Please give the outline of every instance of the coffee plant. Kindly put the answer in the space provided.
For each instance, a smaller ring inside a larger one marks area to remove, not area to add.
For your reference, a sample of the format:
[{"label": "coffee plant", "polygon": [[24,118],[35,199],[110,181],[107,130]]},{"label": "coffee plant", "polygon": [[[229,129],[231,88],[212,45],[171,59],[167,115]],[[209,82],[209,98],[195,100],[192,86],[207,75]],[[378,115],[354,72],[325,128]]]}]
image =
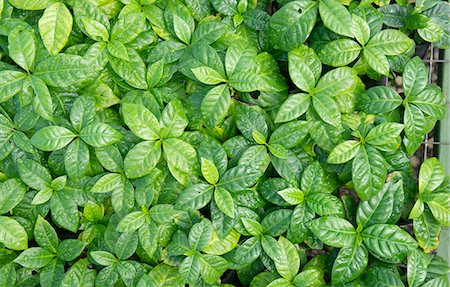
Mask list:
[{"label": "coffee plant", "polygon": [[[450,226],[450,178],[436,157],[423,161],[417,174],[410,160],[434,126],[445,114],[445,98],[439,86],[429,83],[429,72],[420,52],[430,45],[442,49],[450,48],[450,7],[447,1],[435,0],[317,0],[0,0],[0,286],[86,287],[91,286],[161,287],[204,286],[298,287],[307,286],[376,286],[449,287],[447,262],[435,254],[442,226]],[[402,87],[388,87],[381,84],[383,77],[401,80]]]}]

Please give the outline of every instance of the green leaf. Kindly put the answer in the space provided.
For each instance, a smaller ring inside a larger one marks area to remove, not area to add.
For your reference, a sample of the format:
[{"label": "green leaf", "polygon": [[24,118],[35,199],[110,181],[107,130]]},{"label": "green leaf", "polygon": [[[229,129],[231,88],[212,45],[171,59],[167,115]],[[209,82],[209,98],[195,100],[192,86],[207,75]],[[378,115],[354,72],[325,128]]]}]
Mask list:
[{"label": "green leaf", "polygon": [[403,85],[404,93],[406,98],[417,95],[424,90],[428,83],[428,72],[426,67],[422,60],[418,57],[414,57],[406,64],[403,75]]},{"label": "green leaf", "polygon": [[37,205],[45,203],[50,200],[53,195],[54,190],[51,188],[47,188],[40,190],[34,197],[32,202],[30,204]]},{"label": "green leaf", "polygon": [[18,9],[27,10],[42,10],[46,8],[56,1],[54,0],[8,0],[9,3]]},{"label": "green leaf", "polygon": [[359,55],[362,49],[360,45],[354,41],[349,39],[339,39],[327,43],[322,47],[320,51],[319,56],[322,62],[327,65],[335,67],[344,66],[349,64],[353,62]]},{"label": "green leaf", "polygon": [[82,19],[81,17],[81,22],[86,32],[89,37],[96,41],[108,41],[109,37],[109,32],[107,28],[100,22],[94,19],[89,18],[87,17],[83,17]]},{"label": "green leaf", "polygon": [[53,121],[53,104],[51,95],[46,84],[39,78],[31,75],[30,79],[31,85],[34,91],[35,95],[33,102],[33,107],[35,112],[40,116],[45,119],[49,121]]},{"label": "green leaf", "polygon": [[165,64],[164,59],[161,59],[157,61],[148,66],[147,69],[146,79],[149,87],[155,87],[161,80],[164,74],[164,68]]},{"label": "green leaf", "polygon": [[324,93],[319,93],[312,97],[312,102],[315,110],[321,119],[325,122],[335,127],[339,127],[341,123],[341,115],[339,111],[339,108],[335,100],[328,95]]},{"label": "green leaf", "polygon": [[253,132],[257,131],[264,136],[267,137],[268,132],[268,128],[265,119],[265,115],[263,110],[257,107],[244,104],[239,104],[236,108],[237,112],[236,117],[236,124],[238,128],[241,132],[248,140],[253,141]]},{"label": "green leaf", "polygon": [[36,55],[37,45],[34,39],[34,31],[30,28],[25,29],[19,26],[12,30],[8,36],[8,44],[9,55],[14,61],[18,65],[28,72],[33,69],[34,64]]},{"label": "green leaf", "polygon": [[403,100],[399,94],[394,90],[384,86],[376,86],[368,89],[362,94],[359,100],[359,105],[362,110],[368,113],[387,113],[394,110],[402,104]]},{"label": "green leaf", "polygon": [[301,182],[301,188],[302,190],[306,195],[318,192],[321,192],[320,188],[323,180],[324,178],[324,173],[322,168],[318,161],[316,161],[307,166],[302,175]]},{"label": "green leaf", "polygon": [[269,41],[273,48],[287,52],[295,48],[304,43],[312,31],[316,22],[317,16],[317,3],[313,1],[292,1],[284,5],[269,18]]},{"label": "green leaf", "polygon": [[40,271],[39,278],[41,282],[41,286],[43,287],[47,287],[58,286],[60,285],[64,275],[64,263],[59,260],[55,258],[54,258]]},{"label": "green leaf", "polygon": [[220,58],[215,49],[208,45],[203,43],[196,43],[191,45],[185,50],[183,55],[180,60],[180,72],[186,76],[190,78],[195,80],[196,78],[192,71],[192,68],[200,67],[205,66],[211,68],[220,74],[224,78],[226,78],[224,69],[223,64]]},{"label": "green leaf", "polygon": [[339,252],[333,264],[332,271],[332,280],[333,284],[342,284],[347,283],[359,277],[363,273],[366,268],[368,264],[369,259],[367,249],[362,245],[354,244],[351,246],[342,248]]},{"label": "green leaf", "polygon": [[352,14],[353,33],[358,42],[362,45],[364,45],[369,41],[371,33],[370,27],[366,20],[355,14]]},{"label": "green leaf", "polygon": [[219,182],[218,186],[221,187],[230,192],[235,192],[240,191],[255,184],[258,179],[260,175],[260,171],[255,168],[248,165],[241,165],[228,169],[221,178],[220,182]]},{"label": "green leaf", "polygon": [[450,196],[446,193],[435,193],[437,194],[433,194],[433,200],[427,202],[428,205],[436,220],[441,224],[445,226],[450,226]]},{"label": "green leaf", "polygon": [[292,213],[292,210],[286,209],[278,209],[270,213],[263,219],[261,223],[263,230],[263,234],[268,235],[275,237],[280,235],[287,231]]},{"label": "green leaf", "polygon": [[307,202],[308,206],[315,212],[321,216],[336,215],[335,216],[343,217],[345,213],[344,208],[340,200],[335,196],[330,194],[322,193],[314,193],[308,195]]},{"label": "green leaf", "polygon": [[201,184],[195,184],[190,186],[184,190],[179,196],[176,203],[176,207],[185,210],[197,210],[205,206],[210,202],[213,195],[214,188],[210,185],[199,183]]},{"label": "green leaf", "polygon": [[188,124],[188,120],[185,113],[183,106],[180,101],[176,100],[171,100],[168,104],[162,113],[160,121],[161,129],[161,138],[180,137]]},{"label": "green leaf", "polygon": [[359,197],[363,200],[368,200],[377,193],[382,187],[387,176],[387,165],[385,160],[379,151],[372,147],[365,145],[360,148],[353,161],[352,168],[352,177],[355,190]]},{"label": "green leaf", "polygon": [[[14,286],[16,283],[16,276],[17,276],[13,263],[9,263],[4,265],[0,268],[0,285],[3,286]],[[1,5],[0,3],[0,7],[1,8],[2,3]],[[1,13],[1,9],[0,9],[0,13]]]},{"label": "green leaf", "polygon": [[41,268],[47,265],[55,256],[54,254],[42,248],[38,247],[32,247],[22,252],[14,261],[15,262],[27,268],[35,268],[33,269]]},{"label": "green leaf", "polygon": [[116,263],[117,262],[117,258],[112,254],[108,252],[104,251],[91,251],[89,254],[95,262],[103,266],[110,266]]},{"label": "green leaf", "polygon": [[270,137],[269,144],[281,144],[284,148],[289,149],[298,146],[302,142],[303,142],[306,137],[309,130],[309,124],[305,121],[292,121],[279,126],[279,127],[274,131]]},{"label": "green leaf", "polygon": [[223,121],[227,114],[230,106],[231,100],[230,92],[227,85],[223,84],[215,87],[210,90],[205,96],[201,104],[201,109],[203,118],[208,126],[213,127],[219,124]]},{"label": "green leaf", "polygon": [[94,123],[84,128],[80,131],[80,135],[81,139],[89,145],[95,147],[104,147],[115,143],[123,138],[123,136],[120,132],[113,128],[109,125],[104,123]]},{"label": "green leaf", "polygon": [[163,153],[165,158],[169,165],[169,169],[171,169],[171,166],[176,168],[181,171],[188,174],[198,174],[198,166],[196,150],[189,144],[179,139],[171,138],[163,141]]},{"label": "green leaf", "polygon": [[124,182],[123,175],[115,173],[108,173],[103,176],[99,179],[98,180],[91,189],[92,194],[93,193],[107,193],[117,189],[123,189]]},{"label": "green leaf", "polygon": [[369,287],[381,286],[398,287],[404,287],[404,285],[402,281],[398,275],[392,271],[388,269],[382,268],[373,268],[375,269],[371,269],[365,277],[364,284]]},{"label": "green leaf", "polygon": [[371,130],[365,138],[365,142],[370,145],[375,147],[380,150],[387,151],[393,151],[399,148],[401,140],[400,139],[400,135],[403,130],[403,124],[393,123],[386,122],[388,123],[383,123],[378,125]]},{"label": "green leaf", "polygon": [[390,70],[390,65],[388,60],[386,56],[379,51],[373,48],[368,48],[368,47],[364,49],[363,54],[363,58],[366,63],[376,72],[382,75],[389,76]]},{"label": "green leaf", "polygon": [[352,245],[356,238],[356,232],[353,226],[347,220],[336,217],[331,216],[327,217],[327,216],[307,222],[306,225],[316,237],[324,243],[330,246],[337,247],[347,247]]},{"label": "green leaf", "polygon": [[191,38],[192,33],[190,25],[182,18],[175,14],[173,16],[173,24],[175,33],[178,38],[183,42],[188,45],[189,45]]},{"label": "green leaf", "polygon": [[50,55],[55,55],[59,53],[65,46],[68,41],[70,34],[72,30],[73,20],[72,15],[67,7],[61,2],[56,2],[45,9],[44,13],[38,22],[39,32],[41,36],[43,43]]},{"label": "green leaf", "polygon": [[26,79],[27,75],[22,72],[11,70],[4,70],[0,72],[0,103],[6,102],[8,100],[18,93],[22,89],[24,81],[22,80]]},{"label": "green leaf", "polygon": [[72,198],[67,195],[63,193],[54,192],[52,197],[50,201],[50,208],[52,215],[52,219],[54,223],[63,228],[75,233],[78,229],[79,223],[79,217],[78,208],[76,202]]},{"label": "green leaf", "polygon": [[434,119],[439,120],[443,119],[445,114],[445,99],[443,94],[441,90],[438,86],[434,85],[427,85],[424,90],[421,91],[414,99],[410,101],[412,103],[425,113]]},{"label": "green leaf", "polygon": [[305,113],[308,109],[310,105],[311,99],[311,95],[303,93],[299,93],[295,94],[289,96],[286,101],[282,104],[276,115],[275,122],[278,123],[291,121],[299,117]]},{"label": "green leaf", "polygon": [[217,169],[213,162],[209,160],[202,157],[201,158],[201,171],[203,176],[208,183],[213,184],[213,185],[217,183],[219,179],[219,174]]},{"label": "green leaf", "polygon": [[10,211],[20,203],[23,199],[27,190],[27,188],[20,180],[15,178],[12,178],[0,183],[0,214],[4,214]]},{"label": "green leaf", "polygon": [[233,198],[230,193],[226,190],[222,188],[219,187],[215,189],[214,194],[214,200],[217,206],[223,213],[232,218],[236,217],[235,216],[235,203]]},{"label": "green leaf", "polygon": [[253,262],[260,256],[261,250],[261,243],[258,237],[251,237],[248,239],[238,247],[237,248],[234,254],[234,256],[233,261],[237,262],[240,264],[249,264]]},{"label": "green leaf", "polygon": [[116,146],[112,145],[101,148],[96,148],[95,151],[96,156],[99,161],[104,168],[112,172],[121,173],[123,170],[124,163],[123,162],[122,156],[120,152]]},{"label": "green leaf", "polygon": [[131,233],[123,233],[118,237],[116,243],[115,241],[114,251],[118,259],[122,261],[127,259],[132,256],[135,252],[139,242],[138,239],[138,234],[137,232],[133,232]]},{"label": "green leaf", "polygon": [[399,55],[407,51],[413,43],[413,42],[410,38],[400,31],[392,29],[385,29],[376,34],[369,41],[366,46],[366,50],[368,49],[372,51],[376,51],[385,55]]},{"label": "green leaf", "polygon": [[303,202],[304,200],[304,196],[303,192],[299,189],[294,187],[290,187],[277,192],[285,201],[292,205],[297,205]]},{"label": "green leaf", "polygon": [[146,19],[143,13],[132,12],[130,13],[121,14],[119,18],[112,28],[111,33],[111,41],[117,41],[123,44],[128,44],[134,40],[142,33],[146,30]]},{"label": "green leaf", "polygon": [[138,178],[146,175],[150,173],[160,160],[161,156],[161,141],[152,142],[154,141],[145,141],[137,144],[130,150],[128,152],[124,160],[124,167],[125,173],[128,178]]},{"label": "green leaf", "polygon": [[131,86],[137,89],[147,89],[148,87],[146,80],[146,67],[145,63],[138,52],[132,48],[127,47],[127,52],[129,59],[128,61],[114,57],[110,57],[110,64],[115,73],[121,77],[127,83]]},{"label": "green leaf", "polygon": [[419,250],[415,250],[408,255],[407,264],[407,276],[408,286],[415,287],[422,286],[425,280],[427,273],[427,265],[426,260],[423,254]]},{"label": "green leaf", "polygon": [[445,176],[445,171],[442,165],[437,158],[429,158],[423,162],[420,168],[419,175],[419,192],[421,193],[434,191],[436,189],[444,182]]},{"label": "green leaf", "polygon": [[90,165],[90,156],[88,147],[83,141],[79,139],[75,139],[68,147],[65,154],[64,161],[66,171],[69,178],[76,180],[81,178],[89,174],[91,166]]},{"label": "green leaf", "polygon": [[[227,27],[224,23],[217,20],[210,20],[212,21],[201,22],[198,26],[193,33],[191,41],[193,43],[199,42],[203,42],[207,44],[211,44],[220,39],[222,35],[226,32]],[[205,0],[201,5],[209,2]],[[190,1],[200,1],[198,0],[187,0]]]},{"label": "green leaf", "polygon": [[87,258],[79,260],[73,264],[71,268],[67,271],[62,282],[62,287],[67,287],[76,285],[79,286],[91,286],[95,283],[96,272],[91,269],[88,269],[88,262]]},{"label": "green leaf", "polygon": [[428,253],[435,249],[439,246],[439,235],[441,231],[441,224],[436,220],[428,207],[426,206],[423,213],[419,216],[413,220],[413,227],[414,233],[419,245],[424,251]]},{"label": "green leaf", "polygon": [[125,103],[122,106],[122,112],[125,124],[128,126],[133,133],[144,140],[155,141],[159,139],[159,135],[161,128],[159,124],[158,120],[155,115],[142,105]]},{"label": "green leaf", "polygon": [[50,224],[50,223],[40,216],[37,217],[36,223],[34,227],[34,238],[39,245],[41,247],[51,252],[52,253],[56,253],[59,245],[59,240],[55,230]]},{"label": "green leaf", "polygon": [[349,161],[354,158],[360,149],[361,145],[359,141],[351,140],[342,143],[336,146],[331,152],[328,157],[327,162],[333,164],[340,164],[345,163]]},{"label": "green leaf", "polygon": [[209,243],[212,237],[213,229],[213,227],[211,223],[208,219],[203,219],[201,222],[194,224],[189,233],[189,244],[192,249],[193,250],[202,251]]},{"label": "green leaf", "polygon": [[304,45],[302,45],[288,52],[288,56],[289,66],[289,74],[295,85],[300,89],[308,93],[312,91],[319,79],[321,75],[322,69],[322,64],[319,58],[314,51],[314,50]]},{"label": "green leaf", "polygon": [[34,73],[34,75],[40,78],[49,86],[61,88],[68,88],[70,87],[84,85],[86,81],[91,80],[97,73],[96,67],[92,65],[89,61],[82,57],[77,55],[67,54],[60,54],[46,58],[37,64]]},{"label": "green leaf", "polygon": [[24,250],[28,248],[28,238],[27,233],[23,226],[14,219],[9,217],[4,216],[0,216],[0,242],[7,248],[14,250]]},{"label": "green leaf", "polygon": [[371,253],[373,255],[382,260],[393,260],[395,261],[403,259],[409,252],[417,248],[417,242],[405,231],[398,226],[386,224],[375,224],[365,229],[360,233],[364,241],[365,245]]},{"label": "green leaf", "polygon": [[261,224],[257,221],[250,218],[242,217],[241,220],[244,227],[248,232],[251,235],[256,237],[262,235],[263,231]]},{"label": "green leaf", "polygon": [[59,259],[67,262],[75,260],[81,254],[85,247],[85,243],[79,240],[73,239],[66,239],[61,242],[58,248],[57,255]]},{"label": "green leaf", "polygon": [[117,231],[122,232],[132,232],[136,230],[137,230],[143,226],[146,220],[146,216],[147,216],[144,212],[140,211],[136,211],[128,214],[123,218],[121,220],[117,226]]},{"label": "green leaf", "polygon": [[290,281],[294,278],[298,271],[300,267],[300,258],[297,250],[295,246],[287,239],[282,236],[279,237],[278,244],[279,246],[277,254],[274,259],[275,266],[278,273],[284,278]]},{"label": "green leaf", "polygon": [[109,51],[110,55],[121,60],[128,61],[130,60],[126,46],[122,43],[116,40],[111,40],[107,45],[108,53]]},{"label": "green leaf", "polygon": [[21,178],[27,185],[36,190],[41,190],[50,187],[52,179],[51,175],[47,169],[35,161],[26,159],[18,164],[18,168]]},{"label": "green leaf", "polygon": [[197,255],[193,255],[195,256],[189,256],[184,259],[181,263],[179,268],[179,272],[181,276],[184,280],[185,281],[189,283],[192,283],[197,281],[200,274],[201,265],[199,256]]},{"label": "green leaf", "polygon": [[319,12],[325,26],[335,33],[345,36],[349,37],[353,37],[352,24],[352,19],[351,15],[347,9],[341,4],[335,0],[321,0],[319,3]]},{"label": "green leaf", "polygon": [[201,82],[208,85],[215,85],[226,81],[226,79],[219,73],[213,69],[209,67],[205,66],[199,66],[201,67],[196,67],[191,69],[195,77]]},{"label": "green leaf", "polygon": [[220,256],[210,255],[209,254],[200,256],[200,272],[204,281],[209,284],[213,284],[218,281],[223,274],[228,268],[228,261],[221,257]]}]

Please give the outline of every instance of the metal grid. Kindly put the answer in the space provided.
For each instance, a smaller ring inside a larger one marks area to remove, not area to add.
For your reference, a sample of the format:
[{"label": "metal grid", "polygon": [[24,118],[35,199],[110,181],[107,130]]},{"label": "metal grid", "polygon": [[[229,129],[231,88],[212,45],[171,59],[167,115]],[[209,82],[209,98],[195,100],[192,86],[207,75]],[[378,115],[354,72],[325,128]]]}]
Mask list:
[{"label": "metal grid", "polygon": [[[432,131],[426,135],[424,141],[411,159],[413,167],[417,174],[420,166],[422,162],[431,157],[438,156],[439,150],[443,146],[450,147],[450,142],[444,142],[439,140],[439,129],[440,127],[439,122]],[[442,87],[443,79],[441,75],[443,66],[450,63],[450,61],[444,59],[443,51],[434,47],[431,43],[429,46],[424,49],[418,49],[418,53],[422,58],[426,65],[429,71],[429,83],[437,84]],[[383,82],[386,86],[395,88],[399,93],[403,92],[402,83],[402,76],[397,76],[393,81],[387,77],[384,77]],[[448,106],[449,104],[447,96],[446,106],[447,104],[447,111],[450,112]]]}]

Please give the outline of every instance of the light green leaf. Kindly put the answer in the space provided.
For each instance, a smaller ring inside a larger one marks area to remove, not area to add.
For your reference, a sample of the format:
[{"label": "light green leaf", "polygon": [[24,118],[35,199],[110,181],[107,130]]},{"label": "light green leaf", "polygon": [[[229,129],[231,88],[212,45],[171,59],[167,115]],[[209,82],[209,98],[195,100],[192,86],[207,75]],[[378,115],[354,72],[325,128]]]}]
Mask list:
[{"label": "light green leaf", "polygon": [[0,103],[5,102],[17,94],[22,89],[24,82],[23,80],[28,76],[22,72],[18,71],[10,70],[4,70],[0,72]]},{"label": "light green leaf", "polygon": [[310,105],[311,99],[311,95],[304,93],[294,94],[289,96],[286,101],[282,104],[276,115],[275,120],[276,123],[286,122],[291,121],[299,117],[305,113],[308,109]]},{"label": "light green leaf", "polygon": [[84,176],[88,175],[90,171],[91,166],[90,165],[90,156],[88,147],[83,141],[79,139],[75,139],[68,147],[65,154],[64,159],[64,163],[67,174],[70,178],[75,180],[80,179]]},{"label": "light green leaf", "polygon": [[189,256],[184,259],[181,263],[179,268],[179,272],[182,278],[187,282],[191,284],[197,281],[200,274],[201,265],[200,263],[200,259],[198,255],[193,255],[195,256]]},{"label": "light green leaf", "polygon": [[0,216],[0,242],[7,248],[14,250],[24,250],[28,248],[28,238],[27,233],[23,226],[14,219],[9,217],[4,216]]},{"label": "light green leaf", "polygon": [[58,248],[57,255],[59,259],[64,261],[67,262],[75,260],[81,254],[84,249],[86,245],[82,241],[74,239],[66,239],[61,242]]},{"label": "light green leaf", "polygon": [[325,216],[332,215],[339,217],[344,217],[345,213],[344,208],[341,201],[335,196],[330,194],[322,193],[314,193],[308,195],[307,201],[308,207],[316,213],[321,216]]},{"label": "light green leaf", "polygon": [[79,214],[77,205],[74,199],[62,192],[54,192],[52,197],[50,200],[50,208],[53,222],[59,226],[72,232],[75,233],[77,232],[79,224]]},{"label": "light green leaf", "polygon": [[360,45],[354,41],[349,39],[339,39],[327,43],[322,47],[319,53],[319,57],[324,64],[335,67],[344,66],[349,64],[353,62],[359,55],[362,49]]},{"label": "light green leaf", "polygon": [[304,200],[304,195],[302,191],[298,188],[292,187],[288,187],[290,188],[287,188],[277,192],[285,201],[292,205],[297,205],[303,202]]},{"label": "light green leaf", "polygon": [[302,45],[288,52],[288,56],[289,66],[289,74],[292,80],[297,87],[302,90],[309,93],[315,86],[319,79],[321,75],[322,69],[322,63],[317,55],[314,50],[304,45]]},{"label": "light green leaf", "polygon": [[339,2],[335,0],[321,0],[319,3],[319,12],[325,26],[335,33],[345,36],[349,37],[353,37],[352,24],[352,18],[350,12]]},{"label": "light green leaf", "polygon": [[37,205],[45,203],[50,200],[53,195],[54,190],[51,188],[47,188],[40,190],[34,197],[32,202],[30,204]]},{"label": "light green leaf", "polygon": [[393,151],[398,149],[401,142],[400,135],[403,130],[403,124],[393,123],[386,122],[388,123],[383,123],[378,125],[372,129],[370,131],[366,137],[365,140],[366,143],[375,147],[380,150],[387,151]]},{"label": "light green leaf", "polygon": [[189,144],[182,140],[174,138],[171,138],[163,141],[163,151],[164,157],[168,163],[183,172],[191,174],[194,173],[195,175],[198,171],[198,162],[196,150]]},{"label": "light green leaf", "polygon": [[45,249],[38,247],[32,247],[22,252],[14,261],[15,262],[27,268],[32,268],[36,269],[41,268],[47,265],[55,256],[56,255],[50,252]]},{"label": "light green leaf", "polygon": [[201,82],[208,85],[215,85],[226,81],[226,79],[219,73],[213,69],[209,67],[205,66],[199,66],[201,67],[196,67],[191,69],[195,77]]},{"label": "light green leaf", "polygon": [[300,258],[297,250],[295,246],[287,239],[282,236],[278,240],[278,244],[279,246],[277,254],[274,259],[275,266],[278,273],[284,278],[291,281],[297,273],[300,267]]},{"label": "light green leaf", "polygon": [[114,264],[118,261],[116,257],[112,254],[108,252],[104,251],[92,251],[88,254],[94,259],[94,261],[103,266],[110,266]]},{"label": "light green leaf", "polygon": [[39,130],[33,135],[31,139],[31,143],[37,148],[41,150],[47,151],[51,151],[58,150],[64,147],[70,143],[76,136],[76,135],[69,130],[63,127],[57,126],[49,126],[43,128]]},{"label": "light green leaf", "polygon": [[225,214],[230,217],[233,218],[235,217],[235,203],[233,198],[230,193],[226,190],[222,188],[219,187],[215,189],[214,194],[214,201],[219,209]]},{"label": "light green leaf", "polygon": [[437,158],[432,157],[428,159],[423,162],[420,168],[419,175],[419,191],[420,193],[433,191],[439,187],[443,182],[445,178],[445,172],[444,168]]},{"label": "light green leaf", "polygon": [[219,174],[217,169],[213,162],[209,160],[202,157],[201,158],[201,171],[203,176],[207,182],[213,185],[217,183],[219,179]]},{"label": "light green leaf", "polygon": [[8,0],[9,3],[18,9],[27,10],[42,10],[46,8],[56,1],[57,0]]},{"label": "light green leaf", "polygon": [[143,212],[141,211],[138,211],[127,214],[124,218],[120,219],[122,220],[118,223],[116,230],[120,232],[132,232],[139,229],[140,228],[144,225],[146,218],[147,215]]},{"label": "light green leaf", "polygon": [[84,128],[80,131],[80,135],[81,139],[89,145],[97,148],[106,146],[111,145],[115,143],[123,138],[123,136],[120,132],[113,128],[109,125],[104,123],[94,123]]},{"label": "light green leaf", "polygon": [[339,127],[341,124],[341,115],[339,111],[339,107],[334,99],[328,95],[324,93],[319,93],[312,97],[312,102],[315,110],[321,119],[325,122],[335,127]]},{"label": "light green leaf", "polygon": [[441,225],[434,217],[429,208],[426,205],[422,214],[413,220],[413,228],[415,236],[418,242],[420,247],[424,250],[424,252],[428,253],[436,249],[439,245],[439,235],[441,231]]},{"label": "light green leaf", "polygon": [[209,254],[200,256],[200,272],[205,282],[209,284],[213,284],[217,282],[223,274],[228,268],[228,261],[223,258],[219,256],[213,255],[207,255]]},{"label": "light green leaf", "polygon": [[390,66],[386,56],[379,51],[375,49],[366,47],[363,52],[363,58],[366,63],[376,72],[382,75],[388,76],[390,72]]},{"label": "light green leaf", "polygon": [[441,224],[445,226],[450,226],[450,197],[448,193],[435,193],[437,194],[433,194],[433,200],[427,202],[428,205],[436,220]]},{"label": "light green leaf", "polygon": [[176,203],[176,207],[182,210],[197,210],[204,207],[210,202],[213,195],[213,190],[214,192],[213,186],[206,184],[201,183],[199,184],[192,185],[187,188],[179,195]]},{"label": "light green leaf", "polygon": [[35,95],[33,102],[33,107],[35,112],[40,116],[45,119],[49,121],[53,121],[53,104],[51,95],[46,84],[39,78],[31,75],[30,79],[31,85],[34,91]]},{"label": "light green leaf", "polygon": [[336,146],[331,152],[328,157],[327,162],[333,164],[341,164],[349,161],[355,157],[361,147],[360,141],[350,140],[342,143]]},{"label": "light green leaf", "polygon": [[11,210],[21,202],[25,195],[27,188],[20,180],[15,178],[12,178],[0,183],[0,214],[5,214]]},{"label": "light green leaf", "polygon": [[363,200],[367,200],[376,194],[382,187],[387,176],[387,165],[385,160],[379,151],[372,147],[365,145],[360,148],[353,161],[352,168],[352,177],[355,190],[359,197]]},{"label": "light green leaf", "polygon": [[228,169],[221,178],[220,182],[219,182],[218,186],[223,188],[229,191],[229,192],[233,192],[240,191],[255,184],[258,179],[260,175],[260,171],[252,166],[246,165],[240,165],[235,167]]},{"label": "light green leaf", "polygon": [[123,175],[115,173],[108,173],[101,177],[94,185],[91,189],[92,194],[93,193],[104,193],[111,192],[114,190],[119,189],[123,189],[124,183]]},{"label": "light green leaf", "polygon": [[427,85],[424,90],[417,95],[414,99],[409,102],[412,103],[425,113],[434,119],[439,120],[443,119],[445,114],[445,98],[442,92],[441,88],[435,85]]},{"label": "light green leaf", "polygon": [[352,14],[352,17],[353,33],[358,42],[362,45],[365,45],[369,40],[371,33],[370,27],[366,20],[355,14]]},{"label": "light green leaf", "polygon": [[418,57],[414,57],[406,64],[403,75],[403,85],[404,93],[406,98],[417,95],[427,86],[428,82],[428,72],[426,67],[422,60]]},{"label": "light green leaf", "polygon": [[376,34],[369,41],[366,46],[366,50],[368,49],[375,52],[372,53],[381,53],[384,55],[399,55],[403,53],[408,50],[413,43],[411,39],[399,30],[389,29],[385,29]]},{"label": "light green leaf", "polygon": [[193,250],[202,251],[209,243],[212,237],[213,230],[214,230],[212,225],[210,221],[207,219],[203,219],[201,222],[194,224],[189,233],[188,240],[189,238],[189,244],[192,249]]},{"label": "light green leaf", "polygon": [[138,178],[149,174],[159,161],[161,157],[161,142],[159,141],[154,142],[150,141],[145,141],[137,144],[130,149],[125,157],[124,162],[124,167],[125,173],[128,178]]},{"label": "light green leaf", "polygon": [[59,244],[59,240],[55,230],[50,224],[50,223],[40,216],[37,217],[36,223],[34,227],[34,238],[39,245],[41,247],[51,252],[52,253],[56,253]]},{"label": "light green leaf", "polygon": [[330,246],[337,247],[346,247],[351,246],[354,242],[356,238],[356,232],[354,228],[351,223],[343,219],[336,217],[330,216],[328,217],[323,217],[307,222],[306,225],[316,237],[324,243]]},{"label": "light green leaf", "polygon": [[136,104],[123,103],[122,106],[122,112],[125,124],[129,127],[132,132],[139,137],[145,140],[151,141],[155,141],[159,139],[159,135],[161,128],[159,124],[158,120],[155,115],[142,105]]},{"label": "light green leaf", "polygon": [[8,36],[8,48],[10,57],[14,60],[14,62],[28,72],[33,69],[33,67],[36,55],[37,45],[35,41],[34,31],[30,28],[25,29],[21,27],[17,27],[12,30]]},{"label": "light green leaf", "polygon": [[129,61],[130,60],[126,46],[120,42],[116,40],[111,40],[107,45],[108,53],[109,51],[110,55],[114,57],[125,61]]},{"label": "light green leaf", "polygon": [[131,86],[135,88],[144,90],[148,88],[146,80],[146,67],[145,63],[138,52],[134,48],[127,47],[127,52],[129,59],[128,61],[114,57],[110,57],[110,64],[114,71],[115,72]]},{"label": "light green leaf", "polygon": [[161,131],[160,135],[162,139],[163,138],[180,137],[184,131],[188,124],[188,119],[185,113],[184,108],[182,104],[179,100],[171,100],[167,105],[163,111],[160,119]]},{"label": "light green leaf", "polygon": [[407,264],[407,276],[408,286],[413,287],[417,287],[422,286],[425,280],[427,273],[427,265],[426,259],[423,253],[418,250],[415,250],[408,255]]},{"label": "light green leaf", "polygon": [[183,42],[189,46],[192,34],[192,33],[190,25],[182,18],[175,14],[173,16],[173,24],[175,33],[178,38]]},{"label": "light green leaf", "polygon": [[362,110],[368,113],[387,113],[394,110],[402,104],[403,100],[399,94],[391,88],[383,86],[376,86],[368,89],[362,94],[359,100],[359,105]]},{"label": "light green leaf", "polygon": [[50,55],[55,55],[59,53],[65,46],[69,38],[69,36],[72,30],[73,20],[72,15],[68,8],[61,2],[56,2],[45,9],[44,13],[38,22],[39,32],[41,36],[43,43]]},{"label": "light green leaf", "polygon": [[18,164],[18,170],[21,178],[27,185],[36,190],[44,189],[50,187],[52,179],[51,175],[47,169],[37,162],[32,160],[26,159]]},{"label": "light green leaf", "polygon": [[253,262],[260,256],[261,250],[261,243],[258,237],[250,237],[235,250],[233,261],[234,261],[240,264],[249,264]]},{"label": "light green leaf", "polygon": [[115,40],[123,44],[127,44],[135,40],[140,34],[146,30],[146,19],[143,13],[138,12],[134,12],[122,14],[114,25],[111,31],[111,40]]},{"label": "light green leaf", "polygon": [[81,17],[81,22],[86,32],[89,37],[96,41],[108,41],[109,37],[109,32],[107,28],[100,22],[94,19],[89,18],[87,17],[83,17],[82,19]]}]

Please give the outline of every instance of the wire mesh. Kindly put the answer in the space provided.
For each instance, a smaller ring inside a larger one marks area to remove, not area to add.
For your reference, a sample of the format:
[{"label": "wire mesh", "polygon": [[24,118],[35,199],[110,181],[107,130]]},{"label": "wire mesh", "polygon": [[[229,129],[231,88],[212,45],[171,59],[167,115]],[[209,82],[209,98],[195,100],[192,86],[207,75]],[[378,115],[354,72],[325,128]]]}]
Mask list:
[{"label": "wire mesh", "polygon": [[[421,56],[429,71],[429,77],[428,81],[433,84],[442,85],[442,79],[441,74],[443,65],[450,64],[450,60],[445,60],[443,56],[442,50],[436,48],[431,44],[424,49],[419,48],[418,51],[419,56]],[[439,148],[441,145],[450,146],[450,142],[444,142],[439,140],[439,122],[430,133],[426,134],[425,138],[422,144],[411,159],[415,171],[417,172],[422,162],[431,157],[438,156]],[[403,92],[402,85],[402,76],[398,76],[394,79],[384,78],[384,85],[391,87],[393,86],[399,92]],[[449,110],[448,106],[450,102],[446,102],[447,107],[447,111]]]}]

